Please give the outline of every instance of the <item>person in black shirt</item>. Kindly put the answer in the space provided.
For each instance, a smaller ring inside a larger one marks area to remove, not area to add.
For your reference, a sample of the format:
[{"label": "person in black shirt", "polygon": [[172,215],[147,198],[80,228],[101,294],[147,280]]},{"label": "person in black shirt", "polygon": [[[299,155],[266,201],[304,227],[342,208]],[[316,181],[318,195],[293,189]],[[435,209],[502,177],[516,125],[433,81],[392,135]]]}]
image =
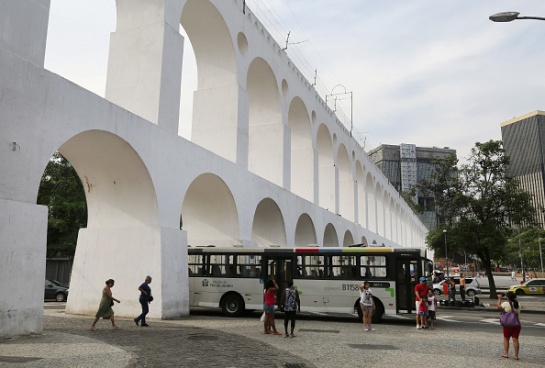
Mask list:
[{"label": "person in black shirt", "polygon": [[135,317],[134,321],[138,327],[140,320],[141,322],[140,326],[145,327],[150,326],[146,322],[145,318],[149,311],[149,303],[154,299],[151,293],[151,289],[149,286],[152,280],[151,276],[146,276],[145,282],[141,284],[138,289],[141,293],[139,299],[142,308],[142,312],[136,319]]}]

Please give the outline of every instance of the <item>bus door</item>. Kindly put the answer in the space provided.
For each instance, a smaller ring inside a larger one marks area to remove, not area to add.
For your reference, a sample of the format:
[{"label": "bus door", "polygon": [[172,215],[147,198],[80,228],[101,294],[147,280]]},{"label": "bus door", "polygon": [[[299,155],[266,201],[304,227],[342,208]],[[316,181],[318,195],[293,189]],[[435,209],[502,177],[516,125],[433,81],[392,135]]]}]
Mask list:
[{"label": "bus door", "polygon": [[418,259],[402,258],[398,258],[396,261],[396,298],[397,312],[404,311],[411,313],[415,307],[414,299],[415,301],[414,288],[417,283],[416,277],[419,277],[418,263]]},{"label": "bus door", "polygon": [[281,295],[287,286],[287,282],[292,279],[292,258],[283,256],[265,255],[265,261],[267,265],[266,270],[265,281],[269,279],[274,279],[276,282],[279,288],[277,296],[277,303],[279,303],[281,299]]}]

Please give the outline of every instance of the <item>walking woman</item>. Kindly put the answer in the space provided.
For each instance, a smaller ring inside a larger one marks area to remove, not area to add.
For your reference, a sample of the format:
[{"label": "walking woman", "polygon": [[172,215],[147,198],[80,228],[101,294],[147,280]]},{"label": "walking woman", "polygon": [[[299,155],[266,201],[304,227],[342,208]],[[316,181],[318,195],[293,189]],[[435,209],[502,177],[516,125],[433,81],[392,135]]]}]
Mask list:
[{"label": "walking woman", "polygon": [[274,315],[276,300],[276,293],[279,288],[275,280],[268,280],[265,285],[264,294],[264,310],[265,314],[264,323],[264,334],[268,334],[281,335],[276,329],[275,322],[275,313]]},{"label": "walking woman", "polygon": [[[295,337],[294,332],[295,325],[296,319],[296,313],[299,312],[300,314],[300,303],[298,291],[294,287],[293,281],[291,280],[287,282],[287,287],[284,291],[281,298],[281,303],[279,303],[283,306],[284,314],[284,325],[285,337]],[[288,324],[290,320],[291,324],[290,334],[288,334]]]},{"label": "walking woman", "polygon": [[99,308],[96,314],[95,319],[91,327],[91,330],[96,330],[96,324],[101,317],[105,319],[110,319],[112,324],[112,328],[117,329],[114,318],[114,312],[112,308],[114,301],[120,304],[120,301],[113,297],[111,290],[115,283],[113,279],[108,279],[105,283],[106,285],[103,290]]},{"label": "walking woman", "polygon": [[[513,341],[514,353],[514,359],[519,361],[519,343],[518,339],[520,334],[521,328],[520,324],[517,326],[510,327],[508,326],[503,326],[503,330],[504,340],[503,342],[504,352],[502,356],[504,358],[509,358],[508,351],[509,353],[509,341],[511,337]],[[521,308],[516,296],[513,292],[508,292],[506,295],[507,299],[508,300],[502,303],[503,294],[499,294],[498,298],[497,309],[508,313],[513,310],[518,315],[520,315]]]}]

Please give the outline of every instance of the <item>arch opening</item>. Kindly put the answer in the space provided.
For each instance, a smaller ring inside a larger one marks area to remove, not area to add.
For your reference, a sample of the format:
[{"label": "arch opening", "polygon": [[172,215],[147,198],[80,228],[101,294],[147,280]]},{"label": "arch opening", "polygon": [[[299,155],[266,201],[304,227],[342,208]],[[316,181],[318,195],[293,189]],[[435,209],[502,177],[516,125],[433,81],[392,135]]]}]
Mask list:
[{"label": "arch opening", "polygon": [[183,203],[181,221],[183,229],[187,231],[188,237],[188,244],[195,246],[215,245],[220,246],[229,246],[240,244],[239,235],[239,225],[237,208],[231,191],[223,180],[214,174],[207,173],[199,176],[193,180],[186,193]]}]

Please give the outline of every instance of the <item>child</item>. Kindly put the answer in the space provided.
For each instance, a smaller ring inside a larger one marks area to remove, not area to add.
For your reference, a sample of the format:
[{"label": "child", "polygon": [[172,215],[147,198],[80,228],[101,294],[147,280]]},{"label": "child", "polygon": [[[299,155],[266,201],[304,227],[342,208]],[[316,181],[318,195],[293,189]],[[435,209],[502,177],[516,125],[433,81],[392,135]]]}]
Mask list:
[{"label": "child", "polygon": [[427,323],[428,309],[427,296],[425,295],[421,297],[421,302],[420,304],[418,313],[420,317],[422,329],[427,329]]},{"label": "child", "polygon": [[428,312],[430,320],[431,328],[433,330],[436,317],[437,303],[437,299],[434,294],[432,289],[429,289],[428,294]]}]

